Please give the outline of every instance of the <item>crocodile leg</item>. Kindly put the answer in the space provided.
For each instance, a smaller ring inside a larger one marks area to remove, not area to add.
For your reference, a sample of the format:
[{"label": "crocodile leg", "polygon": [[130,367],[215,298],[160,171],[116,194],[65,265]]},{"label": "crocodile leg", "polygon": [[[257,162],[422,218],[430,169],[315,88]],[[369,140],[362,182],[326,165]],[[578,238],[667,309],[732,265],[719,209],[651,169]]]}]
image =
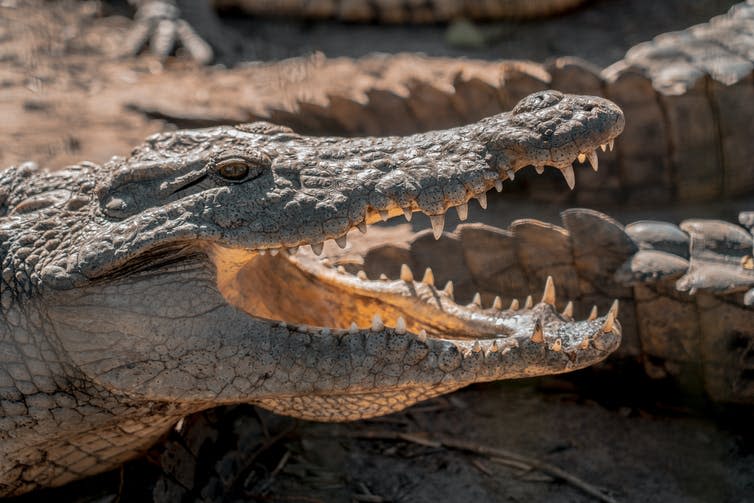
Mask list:
[{"label": "crocodile leg", "polygon": [[[209,64],[215,57],[212,46],[228,51],[228,37],[232,37],[232,32],[222,28],[219,20],[208,2],[185,0],[179,3],[175,0],[130,0],[137,10],[134,24],[124,43],[124,55],[136,55],[148,44],[152,53],[162,59],[170,55],[177,46],[184,48],[194,60],[201,64]],[[212,42],[211,46],[197,33],[197,29]],[[188,14],[188,20],[184,18]]]}]

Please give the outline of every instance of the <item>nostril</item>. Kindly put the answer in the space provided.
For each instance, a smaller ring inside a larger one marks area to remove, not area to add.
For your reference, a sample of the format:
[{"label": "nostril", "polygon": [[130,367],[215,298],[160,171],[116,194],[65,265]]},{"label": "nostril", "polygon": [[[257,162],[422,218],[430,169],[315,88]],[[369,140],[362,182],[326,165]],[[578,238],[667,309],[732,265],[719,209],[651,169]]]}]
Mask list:
[{"label": "nostril", "polygon": [[592,111],[594,107],[594,105],[592,104],[586,104],[588,105],[584,105],[584,107],[583,107],[585,111]]}]

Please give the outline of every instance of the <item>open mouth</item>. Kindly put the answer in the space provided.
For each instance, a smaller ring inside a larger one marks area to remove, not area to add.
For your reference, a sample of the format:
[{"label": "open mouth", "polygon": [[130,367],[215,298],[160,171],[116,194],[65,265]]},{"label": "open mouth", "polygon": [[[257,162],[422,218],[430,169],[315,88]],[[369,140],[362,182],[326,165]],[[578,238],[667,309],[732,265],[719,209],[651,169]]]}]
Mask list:
[{"label": "open mouth", "polygon": [[[314,243],[300,247],[251,250],[211,244],[208,251],[217,268],[218,287],[228,301],[251,316],[268,320],[305,333],[338,336],[363,332],[389,332],[407,335],[419,341],[435,340],[452,342],[461,353],[505,354],[515,349],[530,354],[547,352],[548,373],[573,369],[596,361],[595,354],[606,355],[616,347],[620,339],[617,302],[601,317],[594,310],[587,320],[573,320],[573,305],[569,303],[557,310],[555,285],[549,277],[542,292],[504,305],[500,296],[484,306],[478,293],[470,304],[461,305],[454,300],[453,282],[436,286],[432,269],[413,271],[404,263],[398,278],[370,277],[362,270],[352,274],[321,257],[324,243]],[[410,221],[413,211],[420,211],[420,204],[411,203],[377,211],[369,208],[363,221],[354,226],[350,234],[333,238],[340,248],[345,248],[348,239],[358,239],[358,231],[367,232],[366,227],[401,215]],[[447,205],[446,210],[454,206],[461,221],[467,219],[469,199],[476,198],[482,208],[487,207],[486,192],[494,187],[499,193],[505,179],[512,179],[520,166],[506,167],[495,180],[488,180],[478,192],[468,193],[461,203]],[[596,148],[612,149],[613,137],[585,152],[579,152],[572,162],[589,162],[594,170],[598,169]],[[444,212],[429,216],[435,238],[439,239],[444,231]],[[574,183],[572,163],[563,163],[556,167],[562,171],[569,186]],[[538,365],[530,365],[525,372],[530,376],[538,373]]]},{"label": "open mouth", "polygon": [[[504,182],[529,165],[539,172],[549,165],[561,171],[569,187],[575,184],[574,163],[589,163],[598,170],[596,149],[609,149],[624,127],[623,114],[615,104],[603,99],[545,91],[523,98],[512,111],[456,128],[407,136],[353,139],[306,137],[262,123],[156,135],[135,150],[124,166],[114,161],[109,179],[98,190],[104,225],[94,234],[82,233],[82,249],[72,266],[49,267],[47,280],[65,289],[78,282],[105,289],[119,277],[138,290],[152,320],[151,295],[173,295],[184,300],[185,333],[177,333],[172,317],[160,329],[179,346],[223,348],[223,366],[235,371],[217,376],[212,389],[195,376],[215,377],[187,356],[173,385],[147,364],[134,363],[131,348],[124,349],[126,363],[117,370],[129,375],[128,389],[152,397],[179,396],[189,383],[205,389],[212,400],[251,401],[275,412],[314,420],[339,421],[378,416],[475,382],[566,372],[598,363],[618,347],[621,338],[617,303],[606,313],[575,321],[571,304],[556,306],[556,285],[548,279],[542,293],[514,300],[475,295],[470,303],[456,303],[452,284],[436,285],[435,276],[446,278],[442,270],[413,271],[404,264],[397,278],[334,267],[321,257],[326,240],[346,248],[350,233],[367,232],[370,225],[421,211],[429,217],[435,239],[443,235],[446,212],[453,207],[463,221],[473,198],[485,209],[488,190],[502,191]],[[132,331],[131,317],[115,318],[119,333]],[[131,307],[127,298],[107,296],[111,305]],[[163,279],[178,271],[180,277],[164,290]],[[176,163],[175,151],[190,152]],[[205,256],[215,267],[206,267]]]}]

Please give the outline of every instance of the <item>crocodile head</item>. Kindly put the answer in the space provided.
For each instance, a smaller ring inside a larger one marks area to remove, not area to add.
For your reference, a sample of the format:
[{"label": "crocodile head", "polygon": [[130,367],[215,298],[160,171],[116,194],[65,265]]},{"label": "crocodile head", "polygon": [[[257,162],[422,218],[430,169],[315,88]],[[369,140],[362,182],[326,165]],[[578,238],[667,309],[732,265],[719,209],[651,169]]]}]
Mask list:
[{"label": "crocodile head", "polygon": [[299,136],[287,129],[262,123],[153,135],[130,155],[84,171],[97,184],[90,191],[93,203],[68,211],[73,236],[46,257],[38,272],[48,315],[67,354],[90,379],[109,389],[144,399],[195,404],[199,407],[220,403],[253,402],[281,413],[317,420],[350,420],[397,411],[415,402],[474,382],[562,372],[593,364],[608,355],[621,341],[615,308],[603,317],[579,321],[554,309],[554,286],[548,282],[540,302],[483,308],[478,302],[465,306],[454,303],[452,287],[436,288],[431,270],[416,279],[406,266],[395,280],[353,275],[329,267],[317,258],[326,239],[345,247],[347,232],[418,211],[430,216],[436,237],[442,232],[444,213],[453,206],[464,219],[471,197],[486,205],[485,194],[528,165],[557,167],[573,183],[572,161],[589,159],[596,169],[596,149],[610,144],[622,130],[624,118],[618,107],[606,100],[547,91],[524,98],[513,110],[464,127],[403,137],[371,138],[323,138]]}]

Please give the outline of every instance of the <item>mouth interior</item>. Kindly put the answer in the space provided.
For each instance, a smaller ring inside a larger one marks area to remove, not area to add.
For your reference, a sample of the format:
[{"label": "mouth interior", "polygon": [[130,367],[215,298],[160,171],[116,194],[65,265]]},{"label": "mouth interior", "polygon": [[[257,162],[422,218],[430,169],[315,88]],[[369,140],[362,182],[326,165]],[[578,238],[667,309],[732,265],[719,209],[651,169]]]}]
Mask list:
[{"label": "mouth interior", "polygon": [[[245,262],[234,271],[227,269],[217,278],[221,290],[230,303],[255,317],[273,320],[283,320],[290,324],[332,329],[373,328],[380,324],[409,331],[415,334],[424,333],[445,338],[478,338],[504,331],[504,327],[496,327],[494,319],[477,306],[465,308],[454,303],[450,292],[436,287],[426,279],[369,279],[361,272],[357,275],[350,274],[342,268],[334,268],[328,265],[329,261],[317,259],[312,253],[300,252],[296,257],[281,253],[276,256],[260,255],[254,252],[245,252]],[[231,253],[239,258],[238,251],[215,250],[214,256],[217,263],[225,262]]]}]

